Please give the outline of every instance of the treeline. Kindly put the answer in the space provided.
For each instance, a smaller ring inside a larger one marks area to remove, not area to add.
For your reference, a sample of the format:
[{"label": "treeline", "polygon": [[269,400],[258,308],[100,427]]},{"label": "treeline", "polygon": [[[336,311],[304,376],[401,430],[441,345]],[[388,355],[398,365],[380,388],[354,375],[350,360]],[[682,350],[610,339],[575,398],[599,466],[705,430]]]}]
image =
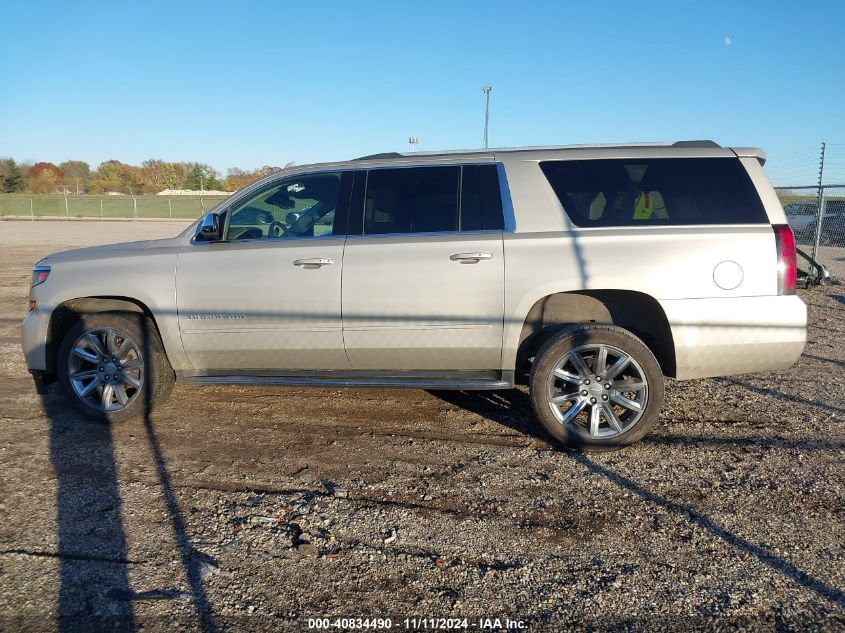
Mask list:
[{"label": "treeline", "polygon": [[139,166],[129,165],[116,160],[104,161],[94,171],[86,161],[70,160],[57,165],[47,162],[38,162],[34,164],[18,163],[12,159],[0,160],[0,192],[59,193],[102,194],[113,192],[131,195],[154,194],[167,189],[218,191],[234,191],[282,168],[267,166],[250,171],[234,168],[229,169],[225,177],[207,164],[194,162],[168,162],[161,160],[146,160]]}]

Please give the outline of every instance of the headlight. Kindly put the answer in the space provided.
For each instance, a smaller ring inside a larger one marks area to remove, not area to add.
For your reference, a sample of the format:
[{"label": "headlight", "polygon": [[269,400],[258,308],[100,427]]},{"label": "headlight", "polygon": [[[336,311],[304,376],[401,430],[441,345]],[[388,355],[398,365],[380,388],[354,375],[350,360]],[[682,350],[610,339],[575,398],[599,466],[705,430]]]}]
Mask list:
[{"label": "headlight", "polygon": [[37,265],[33,269],[33,273],[31,286],[34,287],[43,283],[47,280],[51,270],[50,266]]}]

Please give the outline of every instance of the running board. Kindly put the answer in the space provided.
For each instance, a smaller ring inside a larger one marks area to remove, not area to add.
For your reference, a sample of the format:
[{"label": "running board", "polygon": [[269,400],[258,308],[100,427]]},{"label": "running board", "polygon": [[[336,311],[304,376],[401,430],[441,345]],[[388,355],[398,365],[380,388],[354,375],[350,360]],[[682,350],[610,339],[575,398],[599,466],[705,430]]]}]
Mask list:
[{"label": "running board", "polygon": [[[351,372],[339,372],[335,375],[323,372],[308,374],[310,372],[277,374],[273,373],[177,371],[177,378],[182,381],[200,384],[223,384],[246,385],[372,388],[401,388],[443,390],[489,390],[510,389],[514,387],[512,372],[451,372],[448,376],[441,372],[435,372],[439,375],[426,376],[416,373],[412,375],[375,375],[371,372],[363,372],[357,375]],[[483,374],[495,374],[495,377],[482,377]]]}]

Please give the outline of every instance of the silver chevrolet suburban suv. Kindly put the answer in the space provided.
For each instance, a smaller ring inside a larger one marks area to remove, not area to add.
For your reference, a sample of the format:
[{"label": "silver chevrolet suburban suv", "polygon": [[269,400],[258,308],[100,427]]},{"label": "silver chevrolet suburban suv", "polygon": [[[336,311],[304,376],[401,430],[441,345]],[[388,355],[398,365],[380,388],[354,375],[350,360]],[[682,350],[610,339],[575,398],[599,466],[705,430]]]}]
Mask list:
[{"label": "silver chevrolet suburban suv", "polygon": [[40,386],[56,380],[68,401],[90,417],[111,420],[138,417],[164,401],[176,378],[191,382],[477,390],[506,389],[526,380],[538,422],[562,444],[588,449],[618,448],[641,439],[657,419],[664,398],[664,376],[687,379],[789,368],[800,356],[806,337],[806,307],[795,294],[796,266],[794,241],[781,206],[762,168],[766,157],[760,149],[723,148],[710,141],[686,141],[669,145],[587,146],[367,156],[348,162],[291,167],[239,191],[177,237],[74,250],[51,255],[34,266],[29,313],[23,324],[23,346],[28,366]]}]

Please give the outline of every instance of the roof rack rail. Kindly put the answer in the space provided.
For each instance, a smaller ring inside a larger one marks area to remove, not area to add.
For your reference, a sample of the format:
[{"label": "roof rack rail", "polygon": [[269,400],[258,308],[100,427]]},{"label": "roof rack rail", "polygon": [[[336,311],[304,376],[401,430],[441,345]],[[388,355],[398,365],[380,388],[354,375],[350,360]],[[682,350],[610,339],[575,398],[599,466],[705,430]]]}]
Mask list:
[{"label": "roof rack rail", "polygon": [[352,160],[374,160],[392,158],[401,158],[404,156],[402,154],[395,152],[387,152],[383,153],[379,153],[360,157]]},{"label": "roof rack rail", "polygon": [[717,143],[711,140],[683,140],[672,143],[672,147],[689,148],[720,148],[721,146]]},{"label": "roof rack rail", "polygon": [[377,160],[418,157],[444,156],[454,154],[471,154],[504,152],[551,150],[594,149],[667,147],[682,148],[721,148],[720,145],[711,140],[681,140],[668,145],[664,143],[603,144],[558,146],[516,147],[485,149],[445,150],[408,153],[390,152],[378,153],[357,158],[352,160],[358,161]]}]

